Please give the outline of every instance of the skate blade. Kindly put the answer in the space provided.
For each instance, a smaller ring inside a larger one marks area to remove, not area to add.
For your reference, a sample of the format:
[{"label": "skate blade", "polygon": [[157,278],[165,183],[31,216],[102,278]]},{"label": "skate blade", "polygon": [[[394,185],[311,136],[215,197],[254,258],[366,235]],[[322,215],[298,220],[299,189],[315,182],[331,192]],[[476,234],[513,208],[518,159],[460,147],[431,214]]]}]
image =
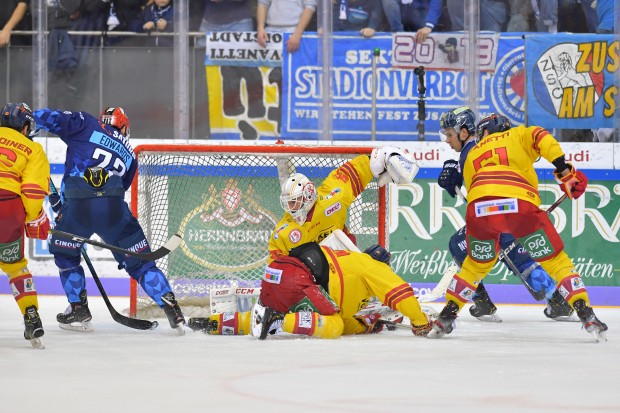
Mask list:
[{"label": "skate blade", "polygon": [[503,321],[502,320],[497,314],[492,314],[490,315],[485,315],[477,317],[476,317],[479,321],[488,322],[494,322],[498,323]]},{"label": "skate blade", "polygon": [[552,319],[552,320],[562,322],[578,322],[580,321],[577,316],[571,315],[569,316],[560,316],[553,318]]},{"label": "skate blade", "polygon": [[604,331],[594,331],[590,332],[594,337],[596,342],[599,343],[597,342],[607,341],[606,332]]},{"label": "skate blade", "polygon": [[67,324],[59,323],[59,327],[64,330],[68,331],[83,332],[93,332],[94,330],[90,322],[80,322],[82,323],[75,322],[77,323]]},{"label": "skate blade", "polygon": [[39,336],[38,338],[36,338],[28,340],[31,344],[34,349],[45,349],[45,345],[44,345],[42,340]]},{"label": "skate blade", "polygon": [[427,338],[432,339],[439,339],[445,336],[445,332],[432,328],[430,332],[427,334]]},{"label": "skate blade", "polygon": [[178,324],[177,325],[174,329],[180,337],[185,335],[185,325],[182,323]]}]

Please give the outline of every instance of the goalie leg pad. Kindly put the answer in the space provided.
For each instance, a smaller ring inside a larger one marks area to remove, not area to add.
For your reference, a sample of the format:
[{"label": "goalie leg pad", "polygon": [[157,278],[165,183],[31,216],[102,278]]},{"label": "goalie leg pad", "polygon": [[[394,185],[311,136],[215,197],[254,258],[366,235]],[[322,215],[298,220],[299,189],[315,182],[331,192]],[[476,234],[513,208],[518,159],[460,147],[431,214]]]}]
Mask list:
[{"label": "goalie leg pad", "polygon": [[[202,327],[206,324],[206,328],[201,328],[203,332],[213,335],[246,335],[250,334],[250,328],[251,312],[228,312],[211,315],[206,323],[202,323]],[[189,325],[194,331],[199,324],[195,319],[190,319]]]}]

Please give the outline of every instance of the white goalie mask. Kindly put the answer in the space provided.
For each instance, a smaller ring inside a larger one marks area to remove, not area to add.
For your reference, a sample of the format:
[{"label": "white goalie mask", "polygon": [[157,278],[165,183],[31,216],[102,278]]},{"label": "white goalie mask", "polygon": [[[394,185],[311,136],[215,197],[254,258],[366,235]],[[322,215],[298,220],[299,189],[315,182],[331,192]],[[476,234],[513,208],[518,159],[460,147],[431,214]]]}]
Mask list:
[{"label": "white goalie mask", "polygon": [[306,220],[308,212],[310,211],[317,199],[317,192],[313,182],[301,173],[294,173],[286,180],[282,186],[282,192],[280,198],[281,207],[292,216],[299,225],[303,225]]}]

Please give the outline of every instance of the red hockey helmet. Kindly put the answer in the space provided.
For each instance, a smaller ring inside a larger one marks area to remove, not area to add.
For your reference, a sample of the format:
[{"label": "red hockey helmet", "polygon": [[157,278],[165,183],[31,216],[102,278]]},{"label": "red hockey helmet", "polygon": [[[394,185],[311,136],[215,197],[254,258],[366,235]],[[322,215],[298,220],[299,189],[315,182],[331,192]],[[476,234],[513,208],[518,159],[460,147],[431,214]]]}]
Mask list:
[{"label": "red hockey helmet", "polygon": [[125,126],[127,127],[127,130],[129,130],[130,124],[129,120],[124,111],[122,107],[107,107],[100,115],[99,119],[102,123],[110,125],[115,127],[120,130]]}]

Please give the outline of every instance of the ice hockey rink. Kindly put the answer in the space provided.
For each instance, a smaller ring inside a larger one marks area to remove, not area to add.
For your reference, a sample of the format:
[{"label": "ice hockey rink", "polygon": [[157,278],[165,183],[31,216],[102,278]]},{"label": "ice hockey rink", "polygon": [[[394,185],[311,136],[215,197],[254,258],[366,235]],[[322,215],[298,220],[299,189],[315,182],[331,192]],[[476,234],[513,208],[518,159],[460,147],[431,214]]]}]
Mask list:
[{"label": "ice hockey rink", "polygon": [[[387,331],[375,335],[343,337],[335,340],[323,340],[294,336],[272,336],[262,342],[247,336],[210,336],[190,330],[181,338],[163,319],[154,331],[131,330],[113,321],[100,297],[89,299],[95,330],[92,334],[60,331],[55,320],[56,313],[64,310],[67,301],[61,296],[40,296],[40,307],[45,329],[45,350],[34,350],[24,338],[20,313],[11,295],[0,295],[0,364],[2,371],[0,382],[0,412],[12,413],[185,412],[446,412],[620,412],[620,308],[596,308],[596,314],[609,325],[608,342],[598,343],[575,322],[557,322],[545,319],[542,305],[498,306],[503,323],[484,323],[474,319],[464,310],[453,333],[440,341],[415,337],[407,330]],[[119,312],[128,306],[128,298],[118,297],[111,300]]]}]

